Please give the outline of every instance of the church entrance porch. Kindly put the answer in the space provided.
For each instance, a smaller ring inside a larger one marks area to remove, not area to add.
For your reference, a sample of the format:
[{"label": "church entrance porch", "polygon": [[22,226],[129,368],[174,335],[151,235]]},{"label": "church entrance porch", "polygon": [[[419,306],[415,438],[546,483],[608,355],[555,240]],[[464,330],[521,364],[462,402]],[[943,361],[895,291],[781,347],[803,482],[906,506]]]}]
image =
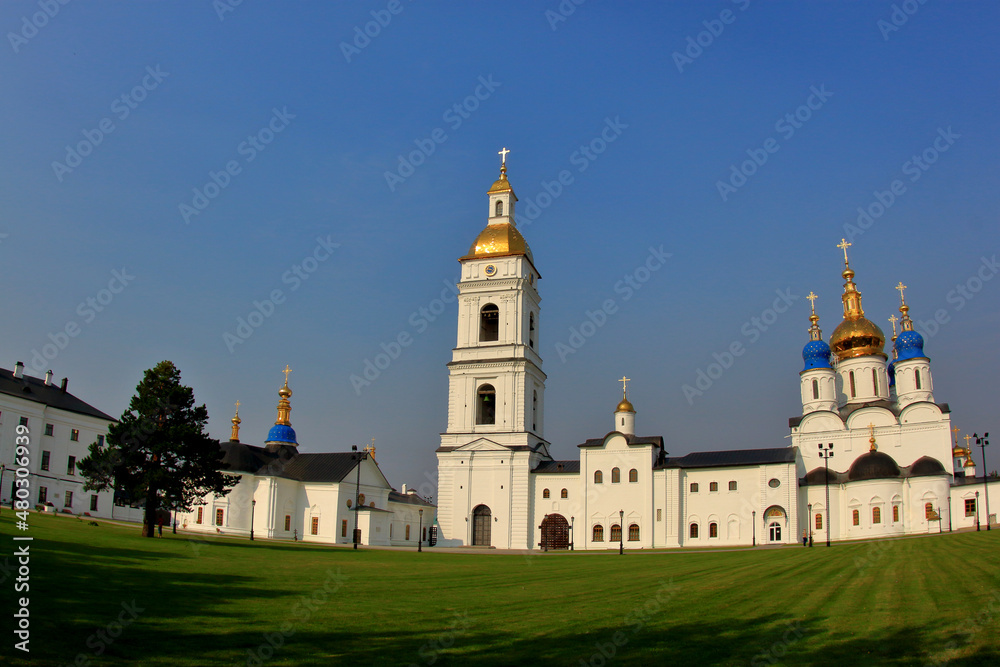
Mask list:
[{"label": "church entrance porch", "polygon": [[569,549],[569,537],[570,528],[566,518],[559,514],[550,514],[545,516],[540,527],[541,533],[541,541],[539,546],[545,551],[559,549]]},{"label": "church entrance porch", "polygon": [[769,543],[782,543],[783,532],[786,527],[787,515],[783,508],[774,504],[766,510],[764,514],[764,524],[767,530],[767,538]]},{"label": "church entrance porch", "polygon": [[490,508],[484,505],[479,505],[473,509],[472,546],[491,546],[491,532],[492,514]]}]

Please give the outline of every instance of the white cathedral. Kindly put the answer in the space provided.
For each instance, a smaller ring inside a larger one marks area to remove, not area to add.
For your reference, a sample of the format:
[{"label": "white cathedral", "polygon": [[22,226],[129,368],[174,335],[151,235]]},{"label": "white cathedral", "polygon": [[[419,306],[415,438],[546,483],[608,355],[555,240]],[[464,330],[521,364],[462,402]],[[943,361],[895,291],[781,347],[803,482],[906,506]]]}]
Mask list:
[{"label": "white cathedral", "polygon": [[437,450],[439,544],[519,549],[620,549],[797,543],[805,533],[817,541],[857,539],[971,528],[988,520],[977,504],[986,477],[976,478],[970,448],[952,440],[949,406],[934,400],[930,361],[923,353],[923,338],[914,330],[900,284],[901,333],[893,336],[892,362],[884,351],[885,335],[864,313],[844,241],[844,318],[826,344],[813,307],[801,378],[802,415],[790,419],[790,445],[766,449],[697,452],[672,458],[662,437],[635,435],[636,411],[627,395],[627,378],[608,433],[580,444],[580,460],[554,461],[544,434],[545,375],[538,347],[540,321],[539,273],[529,248],[515,224],[515,197],[503,158],[500,176],[488,191],[488,222],[460,263],[458,332],[449,372],[447,428]]}]

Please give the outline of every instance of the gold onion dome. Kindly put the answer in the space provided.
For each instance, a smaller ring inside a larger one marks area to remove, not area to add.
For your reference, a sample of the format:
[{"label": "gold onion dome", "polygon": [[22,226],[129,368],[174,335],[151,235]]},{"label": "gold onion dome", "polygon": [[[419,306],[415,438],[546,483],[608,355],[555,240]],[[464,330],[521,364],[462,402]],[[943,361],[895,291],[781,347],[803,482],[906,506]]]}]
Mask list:
[{"label": "gold onion dome", "polygon": [[501,168],[501,172],[499,177],[492,185],[487,194],[494,194],[498,193],[509,192],[513,195],[513,190],[507,178],[505,164],[503,164]]},{"label": "gold onion dome", "polygon": [[885,340],[885,335],[878,326],[866,318],[861,303],[861,296],[853,279],[855,274],[847,262],[846,248],[851,245],[843,240],[841,246],[845,254],[845,269],[842,274],[845,280],[843,299],[844,319],[831,334],[830,345],[832,352],[841,360],[865,356],[879,356],[887,358],[883,351]]},{"label": "gold onion dome", "polygon": [[625,412],[636,413],[634,407],[628,399],[623,397],[623,398],[617,406],[615,412]]},{"label": "gold onion dome", "polygon": [[525,255],[533,262],[532,253],[523,236],[511,223],[489,224],[477,237],[471,246],[468,254],[461,259],[468,259],[486,257],[518,255]]}]

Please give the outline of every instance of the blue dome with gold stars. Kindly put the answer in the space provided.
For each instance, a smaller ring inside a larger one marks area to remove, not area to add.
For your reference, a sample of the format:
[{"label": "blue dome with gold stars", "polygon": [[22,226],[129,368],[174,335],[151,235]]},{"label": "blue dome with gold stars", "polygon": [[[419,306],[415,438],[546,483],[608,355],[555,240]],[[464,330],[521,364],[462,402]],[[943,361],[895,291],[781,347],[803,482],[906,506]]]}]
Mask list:
[{"label": "blue dome with gold stars", "polygon": [[831,350],[828,344],[822,340],[814,340],[807,343],[803,349],[802,356],[805,363],[803,371],[821,368],[831,368],[830,360],[831,354]]},{"label": "blue dome with gold stars", "polygon": [[901,332],[895,343],[895,348],[898,355],[896,361],[901,361],[909,359],[926,357],[923,350],[924,341],[922,336],[915,329]]},{"label": "blue dome with gold stars", "polygon": [[296,434],[293,428],[289,425],[279,424],[275,424],[269,431],[265,442],[282,442],[292,444],[297,444]]}]

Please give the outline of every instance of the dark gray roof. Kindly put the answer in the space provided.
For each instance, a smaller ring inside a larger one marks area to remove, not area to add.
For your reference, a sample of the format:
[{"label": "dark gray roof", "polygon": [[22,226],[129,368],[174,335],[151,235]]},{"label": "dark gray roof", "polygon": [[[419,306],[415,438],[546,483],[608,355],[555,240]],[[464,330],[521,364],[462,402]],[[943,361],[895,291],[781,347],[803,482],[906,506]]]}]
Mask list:
[{"label": "dark gray roof", "polygon": [[54,408],[67,411],[90,416],[109,421],[117,421],[116,419],[80,399],[68,392],[64,392],[59,384],[45,385],[44,380],[24,375],[20,378],[15,378],[12,370],[0,368],[0,393],[18,397]]},{"label": "dark gray roof", "polygon": [[221,443],[224,464],[229,471],[275,476],[305,482],[341,482],[355,467],[357,463],[356,455],[352,452],[340,453],[299,453],[296,447],[289,445],[260,447],[239,442],[228,441]]},{"label": "dark gray roof", "polygon": [[[822,411],[839,416],[846,423],[848,417],[854,412],[861,409],[869,407],[880,407],[888,410],[898,417],[900,410],[896,404],[882,399],[874,401],[849,404],[844,406],[837,411]],[[795,417],[789,418],[788,422],[790,428],[796,428],[807,415],[800,415]],[[950,406],[946,403],[937,403],[935,405],[945,414],[950,414]]]},{"label": "dark gray roof", "polygon": [[388,496],[388,501],[407,504],[430,507],[436,507],[434,505],[415,493],[408,493],[404,494],[391,489]]},{"label": "dark gray roof", "polygon": [[698,468],[748,466],[785,463],[795,463],[798,448],[792,447],[781,448],[715,451],[709,452],[696,452],[680,457],[668,457],[655,468]]},{"label": "dark gray roof", "polygon": [[624,436],[628,445],[632,446],[647,445],[653,445],[663,448],[663,440],[662,436],[638,436],[622,434],[616,431],[611,431],[602,438],[588,439],[577,447],[598,447],[603,445],[608,436],[614,433],[618,433]]},{"label": "dark gray roof", "polygon": [[553,473],[576,474],[580,473],[580,460],[573,460],[571,461],[546,461],[540,462],[537,467],[531,471],[534,473]]},{"label": "dark gray roof", "polygon": [[340,482],[357,466],[358,460],[353,452],[345,453],[301,453],[294,457],[284,466],[280,476],[304,482]]}]

